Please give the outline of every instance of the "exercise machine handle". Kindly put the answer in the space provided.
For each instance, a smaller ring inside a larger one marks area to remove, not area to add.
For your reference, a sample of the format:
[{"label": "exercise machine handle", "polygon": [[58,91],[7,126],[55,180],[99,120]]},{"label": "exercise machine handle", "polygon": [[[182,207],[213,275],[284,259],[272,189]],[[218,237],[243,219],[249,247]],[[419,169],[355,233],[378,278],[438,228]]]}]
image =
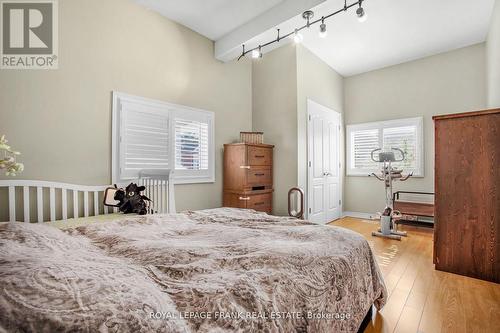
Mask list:
[{"label": "exercise machine handle", "polygon": [[378,160],[374,158],[374,153],[378,151],[381,151],[381,148],[377,148],[379,149],[372,150],[371,153],[371,159],[375,162],[381,163],[379,162],[381,162],[378,158]]},{"label": "exercise machine handle", "polygon": [[383,181],[384,181],[384,179],[380,177],[376,174],[374,173],[370,173],[372,174],[368,176],[373,176],[377,178],[378,180]]},{"label": "exercise machine handle", "polygon": [[410,172],[408,175],[398,180],[402,181],[405,181],[411,177],[413,176],[413,172]]},{"label": "exercise machine handle", "polygon": [[395,162],[399,162],[404,161],[405,157],[405,153],[400,148],[396,148],[392,147],[391,149],[400,153],[401,154],[401,158],[400,159],[396,159]]}]

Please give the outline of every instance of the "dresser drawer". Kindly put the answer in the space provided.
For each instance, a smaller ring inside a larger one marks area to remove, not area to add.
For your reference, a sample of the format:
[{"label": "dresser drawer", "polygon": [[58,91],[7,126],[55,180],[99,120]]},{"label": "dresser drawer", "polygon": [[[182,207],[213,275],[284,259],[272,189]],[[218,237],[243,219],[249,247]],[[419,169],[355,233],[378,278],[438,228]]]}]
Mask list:
[{"label": "dresser drawer", "polygon": [[247,208],[249,209],[253,209],[259,211],[270,212],[271,208],[272,198],[272,193],[267,193],[263,194],[255,195],[250,195],[248,196],[249,200],[247,202]]},{"label": "dresser drawer", "polygon": [[248,196],[236,193],[224,193],[223,199],[223,203],[224,207],[245,208],[247,208],[247,203],[250,199]]},{"label": "dresser drawer", "polygon": [[272,165],[272,149],[268,148],[249,146],[248,149],[248,164],[251,166],[268,166]]},{"label": "dresser drawer", "polygon": [[271,214],[272,212],[272,191],[268,191],[270,192],[256,194],[248,193],[234,193],[228,192],[224,193],[224,207],[231,207],[253,209],[258,211],[262,211]]},{"label": "dresser drawer", "polygon": [[271,167],[266,167],[268,166],[263,167],[257,166],[259,167],[251,167],[247,172],[247,185],[252,186],[259,186],[272,184],[272,174]]}]

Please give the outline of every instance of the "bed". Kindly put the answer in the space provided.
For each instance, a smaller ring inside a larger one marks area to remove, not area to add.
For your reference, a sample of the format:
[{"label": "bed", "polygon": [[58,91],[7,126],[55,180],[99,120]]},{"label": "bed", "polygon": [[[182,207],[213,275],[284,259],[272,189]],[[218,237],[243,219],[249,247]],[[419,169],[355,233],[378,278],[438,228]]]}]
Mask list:
[{"label": "bed", "polygon": [[80,225],[60,225],[57,229],[46,224],[1,222],[0,227],[0,331],[25,331],[48,332],[68,331],[107,332],[261,332],[356,332],[372,304],[379,308],[384,305],[387,293],[378,267],[368,244],[360,235],[342,228],[315,225],[301,220],[273,216],[250,210],[221,208],[175,214],[136,216],[122,216],[103,223],[93,223],[91,219]]}]

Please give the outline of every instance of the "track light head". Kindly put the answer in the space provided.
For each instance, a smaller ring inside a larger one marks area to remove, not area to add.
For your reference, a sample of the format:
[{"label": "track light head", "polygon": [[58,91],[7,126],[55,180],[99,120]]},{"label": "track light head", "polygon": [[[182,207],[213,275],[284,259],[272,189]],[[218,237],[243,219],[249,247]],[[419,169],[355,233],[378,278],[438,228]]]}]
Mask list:
[{"label": "track light head", "polygon": [[251,55],[253,59],[263,58],[262,57],[262,52],[260,44],[258,49],[256,49],[252,50]]},{"label": "track light head", "polygon": [[326,24],[324,23],[324,19],[322,19],[322,23],[320,25],[319,37],[321,38],[325,38],[327,35]]},{"label": "track light head", "polygon": [[293,39],[296,44],[297,44],[301,43],[303,40],[303,35],[297,30],[299,29],[295,29],[295,34],[294,32]]},{"label": "track light head", "polygon": [[365,11],[362,6],[362,1],[359,2],[359,7],[356,11],[357,16],[359,21],[361,22],[365,22],[367,18],[367,13],[366,15]]}]

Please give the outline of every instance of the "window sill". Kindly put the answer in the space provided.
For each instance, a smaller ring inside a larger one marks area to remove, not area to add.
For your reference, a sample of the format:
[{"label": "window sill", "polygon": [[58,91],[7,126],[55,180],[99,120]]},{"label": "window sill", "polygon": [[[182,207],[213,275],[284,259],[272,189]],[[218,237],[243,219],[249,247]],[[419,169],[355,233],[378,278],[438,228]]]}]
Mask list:
[{"label": "window sill", "polygon": [[187,177],[183,177],[175,178],[175,175],[173,181],[174,185],[183,185],[196,184],[200,184],[215,183],[215,178],[199,178]]}]

